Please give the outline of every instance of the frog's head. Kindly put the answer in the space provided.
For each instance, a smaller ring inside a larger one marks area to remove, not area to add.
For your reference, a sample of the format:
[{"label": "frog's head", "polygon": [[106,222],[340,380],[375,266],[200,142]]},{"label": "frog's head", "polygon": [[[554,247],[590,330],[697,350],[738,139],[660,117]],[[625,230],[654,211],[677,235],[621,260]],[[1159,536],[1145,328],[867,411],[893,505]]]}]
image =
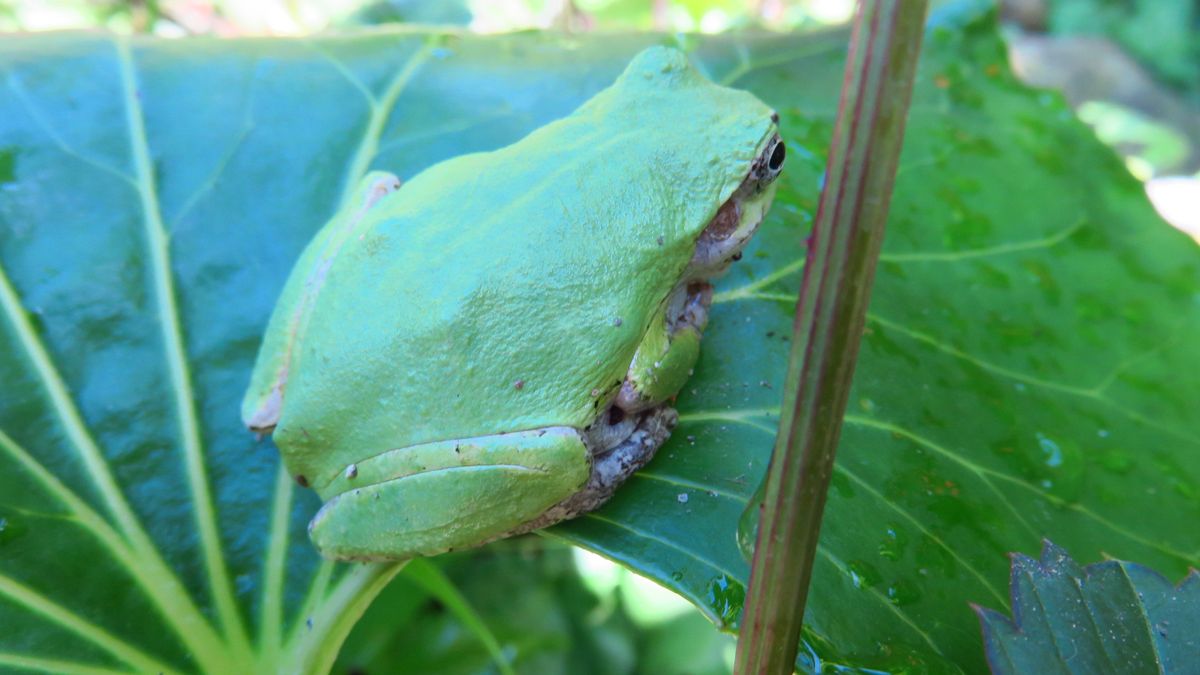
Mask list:
[{"label": "frog's head", "polygon": [[703,281],[719,275],[737,258],[759,226],[774,196],[774,183],[783,168],[786,150],[778,132],[778,114],[749,92],[712,83],[679,50],[661,46],[644,49],[629,64],[614,86],[592,99],[580,111],[585,118],[590,113],[609,124],[620,123],[620,131],[645,134],[644,151],[630,161],[648,162],[655,183],[666,186],[679,199],[677,228],[666,237],[693,255],[684,273],[685,281]]},{"label": "frog's head", "polygon": [[[692,66],[681,51],[661,47],[645,50],[634,59],[613,89],[626,106],[636,106],[635,122],[655,126],[656,157],[669,159],[670,165],[660,168],[658,179],[674,186],[679,199],[685,203],[678,208],[681,226],[673,243],[678,245],[681,272],[665,303],[666,332],[672,345],[698,341],[707,322],[712,296],[710,280],[724,273],[742,252],[761,224],[772,201],[787,152],[778,130],[779,115],[751,93],[712,83]],[[682,382],[658,371],[671,358],[651,359],[653,376],[639,375],[637,362],[612,403],[618,422],[634,415],[668,408],[661,395]],[[594,445],[609,446],[608,435],[621,436],[608,416],[592,427]],[[676,360],[688,375],[695,356]],[[656,392],[650,380],[673,381]]]},{"label": "frog's head", "polygon": [[[773,131],[751,163],[749,169],[734,192],[719,208],[697,239],[696,248],[686,276],[692,279],[711,279],[723,273],[731,263],[741,257],[742,251],[760,225],[772,201],[775,191],[774,182],[782,170],[786,154],[786,148],[777,131]],[[772,113],[771,119],[777,122],[777,115]]]}]

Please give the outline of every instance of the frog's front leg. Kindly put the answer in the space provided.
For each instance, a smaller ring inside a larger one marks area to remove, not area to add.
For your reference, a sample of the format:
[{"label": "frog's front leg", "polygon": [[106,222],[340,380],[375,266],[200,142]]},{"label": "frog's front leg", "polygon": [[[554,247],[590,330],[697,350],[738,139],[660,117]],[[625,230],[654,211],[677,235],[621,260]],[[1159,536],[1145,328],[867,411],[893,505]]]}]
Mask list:
[{"label": "frog's front leg", "polygon": [[712,296],[712,286],[703,282],[694,282],[677,287],[652,321],[648,330],[637,350],[625,380],[614,402],[615,406],[628,413],[633,413],[657,406],[674,397],[690,377],[699,355],[701,334],[706,323]]},{"label": "frog's front leg", "polygon": [[388,451],[345,468],[337,477],[317,489],[327,501],[308,526],[312,540],[325,557],[352,560],[394,560],[434,554],[475,545],[532,528],[526,526],[586,486],[592,475],[592,457],[579,431],[569,427],[550,427],[542,429],[423,444]]}]

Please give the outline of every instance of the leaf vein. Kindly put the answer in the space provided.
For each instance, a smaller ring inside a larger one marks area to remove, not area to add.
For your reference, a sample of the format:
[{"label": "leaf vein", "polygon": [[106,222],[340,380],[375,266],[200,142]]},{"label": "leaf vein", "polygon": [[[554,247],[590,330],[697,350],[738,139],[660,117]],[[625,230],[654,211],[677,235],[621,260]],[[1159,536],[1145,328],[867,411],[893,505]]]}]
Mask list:
[{"label": "leaf vein", "polygon": [[981,466],[934,442],[899,426],[869,418],[852,415],[845,415],[844,423],[855,424],[895,434],[936,452],[941,455],[959,464],[974,474],[983,484],[989,488],[1000,502],[1005,506],[1032,537],[1037,538],[1041,535],[1024,517],[1015,506],[988,478],[996,473]]},{"label": "leaf vein", "polygon": [[836,465],[833,470],[844,474],[877,499],[905,519],[919,531],[944,550],[965,570],[976,578],[1003,606],[1007,606],[1008,600],[1000,590],[976,568],[963,558],[950,546],[938,536],[922,525],[921,521],[906,509],[887,498],[869,483],[850,470],[841,465]]},{"label": "leaf vein", "polygon": [[343,190],[338,209],[344,208],[351,203],[359,180],[366,175],[371,162],[375,159],[383,131],[394,110],[400,95],[419,69],[427,60],[433,49],[433,43],[428,39],[414,52],[388,85],[381,99],[372,102],[370,115],[350,164],[342,181]]},{"label": "leaf vein", "polygon": [[995,478],[1018,486],[1055,505],[1072,510],[1104,527],[1133,541],[1188,563],[1193,563],[1197,555],[1186,553],[1139,535],[1110,521],[1077,502],[1071,502],[1047,492],[1040,487],[1020,478],[977,464],[942,446],[911,431],[890,423],[847,414],[844,422],[864,426],[899,435],[940,454],[963,466],[977,475],[992,488],[997,496],[1025,526],[1032,536],[1040,538],[1045,534],[1037,532],[1023,518],[1009,499],[996,489],[988,478]]},{"label": "leaf vein", "polygon": [[636,536],[650,540],[667,548],[673,549],[722,573],[733,579],[739,579],[738,575],[710,560],[696,552],[685,548],[669,540],[657,535],[624,523],[591,512],[580,516],[581,518],[598,521],[628,532]]},{"label": "leaf vein", "polygon": [[[118,526],[137,554],[137,565],[144,573],[134,577],[149,577],[154,579],[149,595],[184,640],[198,642],[196,653],[201,656],[216,653],[217,638],[209,632],[207,623],[173,573],[163,560],[130,507],[108,466],[107,462],[83,420],[51,358],[33,328],[4,270],[0,266],[0,303],[34,369],[67,436]],[[11,455],[18,446],[14,443],[4,445]],[[99,523],[107,523],[97,513]],[[30,455],[28,460],[41,467]],[[14,454],[20,462],[21,456]]]},{"label": "leaf vein", "polygon": [[306,38],[301,38],[300,43],[308,47],[335,69],[343,79],[360,93],[367,104],[373,108],[378,105],[378,100],[374,93],[357,77],[347,65],[328,50],[317,40]]},{"label": "leaf vein", "polygon": [[186,469],[210,590],[226,636],[248,659],[250,650],[222,552],[214,505],[208,482],[199,427],[170,262],[169,237],[163,224],[140,99],[141,94],[127,37],[117,37],[115,43],[124,99],[130,151],[134,159],[143,216],[143,224],[154,283],[164,349],[170,374]]},{"label": "leaf vein", "polygon": [[230,146],[219,160],[214,169],[189,196],[169,220],[172,225],[179,223],[205,197],[214,189],[234,156],[241,147],[254,128],[254,122],[249,116],[249,107],[245,113],[242,125]]},{"label": "leaf vein", "polygon": [[54,623],[102,649],[140,672],[178,673],[163,663],[139,650],[135,647],[117,638],[103,629],[53,601],[36,591],[5,575],[0,574],[0,593],[32,612],[39,614]]},{"label": "leaf vein", "polygon": [[744,506],[748,502],[748,498],[742,495],[733,493],[717,487],[674,476],[663,475],[644,470],[634,473],[632,477],[658,482],[708,493],[712,496],[717,496],[734,501]]},{"label": "leaf vein", "polygon": [[743,50],[739,53],[741,57],[740,63],[719,79],[722,86],[730,86],[754,71],[769,67],[782,65],[797,60],[833,51],[845,43],[829,41],[788,52],[773,52],[770,57],[755,61]]},{"label": "leaf vein", "polygon": [[136,189],[136,180],[127,173],[98,160],[88,157],[71,147],[55,130],[29,98],[13,72],[9,71],[6,81],[8,87],[30,118],[61,152],[100,171],[110,174],[120,179],[130,187]]},{"label": "leaf vein", "polygon": [[116,670],[111,668],[63,660],[46,658],[25,654],[20,654],[8,652],[0,652],[0,664],[24,670],[30,670],[51,673],[55,675],[113,675],[130,674],[134,672],[129,670]]},{"label": "leaf vein", "polygon": [[263,663],[275,663],[282,645],[283,590],[286,574],[286,557],[289,540],[290,509],[293,491],[293,480],[281,462],[277,471],[271,512],[269,537],[264,556],[262,603],[259,643],[260,657]]}]

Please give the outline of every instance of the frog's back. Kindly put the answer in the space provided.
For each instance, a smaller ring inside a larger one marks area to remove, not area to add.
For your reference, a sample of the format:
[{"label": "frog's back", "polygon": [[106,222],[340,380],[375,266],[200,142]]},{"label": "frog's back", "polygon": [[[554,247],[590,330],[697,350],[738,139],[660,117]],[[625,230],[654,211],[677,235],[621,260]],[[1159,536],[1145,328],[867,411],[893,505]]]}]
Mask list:
[{"label": "frog's back", "polygon": [[572,114],[501,150],[456,158],[431,167],[379,202],[365,218],[361,235],[345,245],[330,268],[293,359],[276,440],[303,458],[312,447],[313,481],[322,482],[345,465],[338,457],[432,441],[563,425],[585,427],[620,383],[655,311],[677,283],[692,254],[696,237],[744,176],[769,124],[769,109],[748,94],[714,86],[696,74],[676,51],[648,50],[634,62],[618,82]]}]

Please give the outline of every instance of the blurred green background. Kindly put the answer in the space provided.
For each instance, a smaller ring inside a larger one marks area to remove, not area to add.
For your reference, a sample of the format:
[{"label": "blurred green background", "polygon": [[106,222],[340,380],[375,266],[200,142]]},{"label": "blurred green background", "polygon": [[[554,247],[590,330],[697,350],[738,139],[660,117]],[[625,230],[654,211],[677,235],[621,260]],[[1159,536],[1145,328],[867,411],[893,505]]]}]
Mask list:
[{"label": "blurred green background", "polygon": [[[428,576],[408,569],[378,600],[352,634],[339,661],[338,672],[496,673],[487,640],[519,652],[531,672],[703,674],[729,672],[733,660],[734,638],[718,633],[682,599],[606,560],[546,538],[526,537],[474,551],[437,558],[433,572],[448,580],[462,602],[430,585]],[[1060,90],[1099,137],[1121,154],[1166,219],[1200,238],[1200,2],[1189,0],[1007,0],[1000,5],[1014,71],[1032,85]],[[259,35],[290,36],[397,23],[452,25],[469,31],[500,32],[512,30],[718,32],[736,30],[800,31],[827,30],[850,21],[854,0],[395,0],[365,3],[355,0],[259,0],[242,2],[191,0],[0,0],[0,30],[9,32],[75,29],[100,29],[173,38],[195,35],[230,37]],[[953,0],[932,0],[937,7]]]},{"label": "blurred green background", "polygon": [[[1085,122],[1124,157],[1131,172],[1146,183],[1148,193],[1164,218],[1200,238],[1200,3],[1193,0],[998,0],[1016,73],[1032,85],[1062,90]],[[476,32],[503,32],[512,30],[718,32],[733,30],[805,31],[846,24],[851,18],[855,0],[381,0],[0,0],[0,31],[28,31],[99,28],[169,37],[188,36],[300,35],[390,23],[438,24]],[[968,0],[931,0],[934,7]]]}]

